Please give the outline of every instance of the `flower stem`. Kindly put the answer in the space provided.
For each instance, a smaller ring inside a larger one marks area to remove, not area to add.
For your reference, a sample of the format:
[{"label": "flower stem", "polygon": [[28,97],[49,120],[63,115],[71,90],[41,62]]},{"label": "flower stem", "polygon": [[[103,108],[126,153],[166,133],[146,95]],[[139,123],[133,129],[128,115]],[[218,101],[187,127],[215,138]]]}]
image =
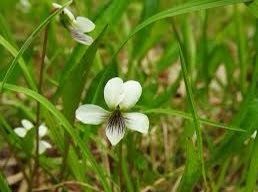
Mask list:
[{"label": "flower stem", "polygon": [[[38,186],[39,180],[38,170],[39,164],[39,133],[40,115],[40,109],[41,107],[39,102],[37,102],[36,115],[36,128],[35,126],[36,131],[35,135],[36,139],[36,148],[35,161],[32,177],[33,179],[35,176],[35,185]],[[48,38],[49,24],[48,24],[45,29],[44,36],[42,51],[40,66],[38,88],[38,93],[41,94],[42,94],[42,90],[44,71],[44,62],[46,54],[47,42]]]},{"label": "flower stem", "polygon": [[118,154],[119,152],[118,156],[119,154],[119,166],[118,164],[119,168],[118,168],[119,170],[119,179],[120,191],[124,191],[122,190],[123,188],[123,166],[122,168],[123,164],[123,145],[122,140],[119,146],[119,149]]},{"label": "flower stem", "polygon": [[61,166],[60,174],[60,178],[59,178],[61,182],[64,179],[65,175],[67,160],[70,148],[70,139],[68,134],[66,133],[65,132],[64,145],[64,153]]}]

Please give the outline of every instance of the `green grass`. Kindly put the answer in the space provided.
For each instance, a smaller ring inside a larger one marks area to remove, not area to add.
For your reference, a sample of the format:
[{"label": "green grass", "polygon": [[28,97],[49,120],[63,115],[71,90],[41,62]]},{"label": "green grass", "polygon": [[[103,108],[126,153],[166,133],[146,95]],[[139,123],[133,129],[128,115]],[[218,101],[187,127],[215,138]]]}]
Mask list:
[{"label": "green grass", "polygon": [[[91,0],[59,1],[63,8],[69,6],[75,15],[82,15],[94,21],[96,28],[90,34],[95,40],[91,46],[86,46],[76,43],[58,19],[62,10],[53,10],[51,0],[37,1],[29,0],[31,7],[26,10],[19,0],[1,0],[0,5],[0,85],[2,89],[0,96],[0,164],[1,168],[0,181],[0,189],[6,191],[17,191],[23,187],[25,191],[46,190],[52,191],[59,188],[65,191],[185,191],[258,191],[257,181],[258,175],[258,139],[250,137],[258,127],[258,62],[257,58],[258,46],[258,0],[139,0],[127,1],[115,0],[95,1]],[[110,146],[105,136],[105,125],[91,126],[83,124],[75,120],[75,111],[80,104],[95,104],[106,108],[103,93],[104,86],[108,80],[117,75],[126,81],[130,79],[139,81],[143,88],[141,99],[132,111],[144,112],[150,119],[149,133],[145,136],[139,133],[128,131],[120,144],[115,147]],[[31,149],[34,133],[24,139],[17,137],[13,130],[20,125],[20,121],[25,118],[37,123],[45,122],[49,129],[47,140],[54,146],[40,157]],[[38,86],[44,33],[47,26],[48,36],[41,91]],[[21,175],[17,181],[12,181],[15,174]],[[34,167],[38,160],[39,168]]]}]

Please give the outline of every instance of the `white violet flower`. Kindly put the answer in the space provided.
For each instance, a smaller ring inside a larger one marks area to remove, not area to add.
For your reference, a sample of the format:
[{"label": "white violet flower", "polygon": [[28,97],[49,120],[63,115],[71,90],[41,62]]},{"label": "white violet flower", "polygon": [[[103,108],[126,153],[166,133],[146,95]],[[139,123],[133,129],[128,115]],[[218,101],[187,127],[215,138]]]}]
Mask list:
[{"label": "white violet flower", "polygon": [[116,145],[124,136],[126,128],[146,134],[148,133],[149,125],[149,121],[148,117],[144,114],[136,112],[124,113],[136,104],[140,97],[142,92],[142,88],[139,82],[131,80],[124,82],[120,77],[116,77],[109,80],[106,84],[104,90],[104,97],[105,101],[111,112],[107,111],[104,109],[96,105],[90,104],[81,105],[76,111],[76,118],[80,121],[86,124],[98,125],[106,121],[107,125],[105,132],[108,139],[112,145]]},{"label": "white violet flower", "polygon": [[[81,16],[75,17],[71,11],[69,9],[65,8],[64,9],[62,13],[64,14],[61,17],[61,21],[65,27],[69,30],[73,39],[82,44],[86,45],[90,45],[93,43],[93,39],[91,36],[84,34],[93,31],[95,27],[95,24],[89,19]],[[53,7],[57,9],[61,8],[62,6],[56,3],[52,3]]]},{"label": "white violet flower", "polygon": [[[43,137],[47,135],[48,129],[44,123],[42,123],[39,127],[39,139],[40,137],[39,144],[39,154],[40,154],[44,153],[47,149],[53,147],[46,141],[42,140]],[[14,131],[19,137],[24,138],[31,129],[35,127],[33,124],[33,123],[26,119],[24,119],[21,121],[22,127],[18,127],[14,129]]]},{"label": "white violet flower", "polygon": [[22,127],[18,127],[14,129],[14,131],[19,137],[23,137],[22,138],[26,136],[27,132],[33,128],[34,126],[30,121],[26,119],[22,119],[21,121]]}]

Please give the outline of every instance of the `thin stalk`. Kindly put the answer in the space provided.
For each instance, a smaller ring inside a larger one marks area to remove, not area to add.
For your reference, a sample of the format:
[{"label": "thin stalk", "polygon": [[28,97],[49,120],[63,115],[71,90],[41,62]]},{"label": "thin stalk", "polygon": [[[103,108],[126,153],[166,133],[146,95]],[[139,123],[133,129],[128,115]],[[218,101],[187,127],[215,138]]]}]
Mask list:
[{"label": "thin stalk", "polygon": [[64,155],[62,161],[60,176],[60,181],[62,181],[64,179],[65,175],[67,161],[70,148],[70,140],[69,133],[68,135],[65,131],[64,146]]},{"label": "thin stalk", "polygon": [[[36,115],[36,134],[35,132],[36,140],[36,147],[35,162],[32,176],[34,177],[35,175],[35,183],[37,186],[39,179],[37,172],[38,174],[39,158],[39,133],[40,115],[40,109],[41,107],[39,102],[37,102]],[[45,29],[44,36],[42,51],[40,66],[40,70],[38,88],[38,93],[41,94],[42,94],[42,89],[44,73],[44,62],[46,54],[47,42],[48,38],[49,24],[48,24]]]},{"label": "thin stalk", "polygon": [[190,109],[193,117],[193,121],[195,126],[195,130],[197,134],[197,145],[199,150],[198,152],[199,156],[199,160],[201,161],[202,170],[202,174],[204,182],[206,189],[208,189],[208,186],[206,178],[205,166],[204,162],[203,153],[203,144],[201,130],[201,126],[200,122],[196,109],[195,101],[194,101],[191,83],[187,70],[183,54],[181,46],[181,44],[179,44],[181,64],[182,71],[183,73],[184,81],[186,89],[188,100],[190,104]]},{"label": "thin stalk", "polygon": [[118,157],[119,155],[119,179],[120,191],[124,190],[123,189],[123,143],[121,142],[119,146],[119,150],[118,153],[119,151]]},{"label": "thin stalk", "polygon": [[[114,171],[113,167],[114,165],[114,161],[112,157],[108,154],[108,160],[110,172],[110,179],[111,177],[110,182],[110,186],[112,190],[113,192],[115,187],[114,184],[114,183],[112,179],[114,178],[112,178],[114,175]],[[107,144],[108,142],[108,147],[110,150],[111,151],[112,151],[112,147],[107,138],[106,139]]]}]

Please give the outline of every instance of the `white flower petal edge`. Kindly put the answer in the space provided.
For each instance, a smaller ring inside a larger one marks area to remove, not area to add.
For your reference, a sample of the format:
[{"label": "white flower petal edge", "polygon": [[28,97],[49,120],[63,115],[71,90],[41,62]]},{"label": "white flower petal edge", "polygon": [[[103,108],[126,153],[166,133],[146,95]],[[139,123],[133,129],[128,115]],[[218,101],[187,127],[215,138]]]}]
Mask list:
[{"label": "white flower petal edge", "polygon": [[95,27],[95,24],[89,19],[84,17],[78,16],[76,19],[76,20],[75,24],[78,29],[82,32],[84,33],[93,31]]},{"label": "white flower petal edge", "polygon": [[77,119],[82,122],[86,124],[97,125],[101,124],[106,118],[108,116],[109,112],[100,107],[96,105],[90,104],[84,104],[86,105],[81,105],[76,111],[76,119]]},{"label": "white flower petal edge", "polygon": [[26,119],[22,119],[21,122],[22,126],[26,129],[29,130],[33,128],[34,126],[31,121],[30,121]]},{"label": "white flower petal edge", "polygon": [[139,82],[131,80],[129,80],[123,84],[124,88],[124,96],[123,100],[119,103],[120,108],[123,109],[129,109],[133,107],[138,101],[142,93],[142,88]]},{"label": "white flower petal edge", "polygon": [[144,134],[146,134],[148,133],[149,125],[149,121],[148,117],[144,114],[135,112],[131,113],[125,113],[124,115],[126,123],[126,127],[129,129],[140,132]]},{"label": "white flower petal edge", "polygon": [[106,103],[110,109],[115,109],[122,100],[124,96],[124,92],[123,81],[121,78],[117,77],[110,79],[106,84],[104,90],[104,98]]},{"label": "white flower petal edge", "polygon": [[93,42],[94,41],[92,37],[88,35],[85,34],[79,30],[75,28],[70,28],[71,35],[73,39],[82,44],[87,45],[91,45]]},{"label": "white flower petal edge", "polygon": [[47,149],[52,147],[51,144],[46,141],[42,140],[40,140],[39,143],[39,154],[40,154],[44,153]]},{"label": "white flower petal edge", "polygon": [[109,127],[110,128],[106,128],[106,135],[108,139],[113,146],[117,145],[124,136],[125,134],[125,129],[123,130],[121,130],[116,127],[113,128],[113,129]]},{"label": "white flower petal edge", "polygon": [[18,136],[23,138],[24,137],[26,136],[28,130],[23,127],[17,127],[19,128],[15,128],[14,131]]},{"label": "white flower petal edge", "polygon": [[48,129],[44,123],[42,123],[39,127],[39,137],[41,138],[45,136],[47,134],[48,130]]}]

